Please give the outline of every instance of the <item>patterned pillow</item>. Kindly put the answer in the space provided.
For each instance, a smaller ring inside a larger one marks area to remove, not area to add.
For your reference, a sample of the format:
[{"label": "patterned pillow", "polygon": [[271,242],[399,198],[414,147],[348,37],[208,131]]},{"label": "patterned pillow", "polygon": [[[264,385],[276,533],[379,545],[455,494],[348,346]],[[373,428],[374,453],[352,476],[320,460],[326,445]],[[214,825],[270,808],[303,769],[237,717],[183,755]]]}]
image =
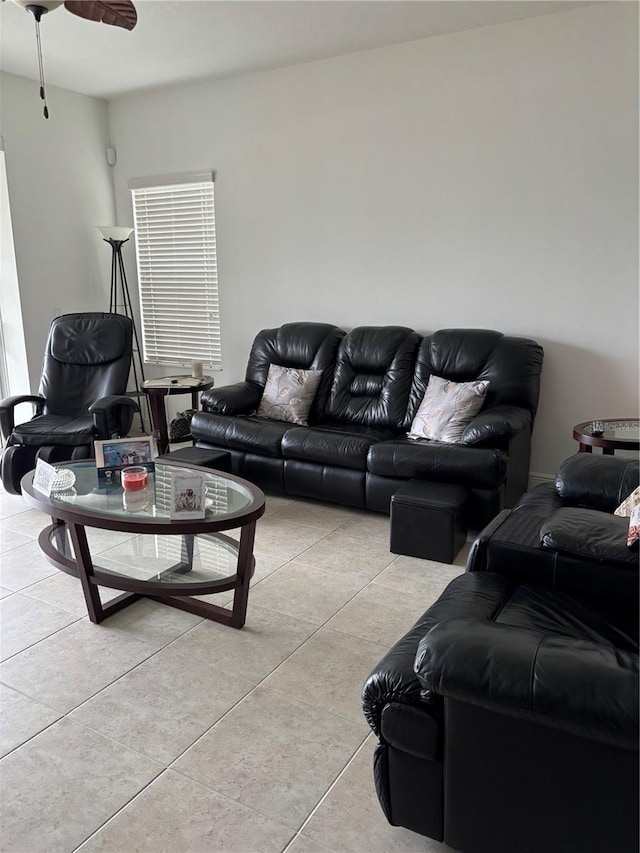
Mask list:
[{"label": "patterned pillow", "polygon": [[308,417],[322,374],[322,370],[309,370],[286,367],[271,363],[267,379],[257,413],[258,417],[268,418],[307,426]]},{"label": "patterned pillow", "polygon": [[640,504],[640,487],[638,487],[618,506],[614,512],[614,515],[622,517],[631,517],[634,507]]},{"label": "patterned pillow", "polygon": [[640,504],[637,504],[634,508],[630,516],[627,543],[628,548],[635,551],[639,549],[640,539]]},{"label": "patterned pillow", "polygon": [[450,443],[459,443],[465,429],[483,405],[489,385],[489,381],[479,380],[463,383],[457,383],[432,375],[429,380],[424,397],[408,433],[408,437],[414,439],[427,439]]}]

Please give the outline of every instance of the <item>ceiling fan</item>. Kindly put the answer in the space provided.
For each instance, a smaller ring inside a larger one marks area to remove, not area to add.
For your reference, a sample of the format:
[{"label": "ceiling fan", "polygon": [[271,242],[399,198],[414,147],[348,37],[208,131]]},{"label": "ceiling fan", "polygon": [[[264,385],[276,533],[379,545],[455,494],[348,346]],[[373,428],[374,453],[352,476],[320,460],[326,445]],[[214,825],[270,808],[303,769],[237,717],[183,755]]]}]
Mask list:
[{"label": "ceiling fan", "polygon": [[137,24],[137,14],[133,3],[128,0],[38,0],[34,2],[27,0],[12,0],[15,4],[25,9],[33,15],[35,21],[40,81],[40,96],[44,103],[43,113],[45,118],[50,118],[46,100],[44,74],[40,34],[40,21],[43,15],[63,5],[67,10],[73,14],[86,19],[132,30]]}]

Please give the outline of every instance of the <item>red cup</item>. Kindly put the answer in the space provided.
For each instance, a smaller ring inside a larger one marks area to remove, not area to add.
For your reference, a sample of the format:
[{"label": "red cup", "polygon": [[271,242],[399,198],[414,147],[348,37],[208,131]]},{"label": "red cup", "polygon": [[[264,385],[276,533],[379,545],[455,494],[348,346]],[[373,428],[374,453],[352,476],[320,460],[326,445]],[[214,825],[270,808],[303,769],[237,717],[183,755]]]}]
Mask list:
[{"label": "red cup", "polygon": [[148,474],[147,469],[141,466],[132,466],[122,469],[121,475],[121,482],[122,486],[125,491],[138,491],[146,488],[148,481]]}]

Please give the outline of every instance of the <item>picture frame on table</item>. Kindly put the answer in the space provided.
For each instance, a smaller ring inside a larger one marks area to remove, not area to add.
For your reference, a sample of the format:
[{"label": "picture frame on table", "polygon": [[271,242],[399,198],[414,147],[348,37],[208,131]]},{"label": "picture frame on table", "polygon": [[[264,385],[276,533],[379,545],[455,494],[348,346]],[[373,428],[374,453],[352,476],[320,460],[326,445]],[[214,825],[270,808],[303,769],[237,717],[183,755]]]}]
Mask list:
[{"label": "picture frame on table", "polygon": [[120,485],[120,473],[122,469],[131,466],[143,466],[151,473],[156,465],[154,461],[158,455],[156,440],[152,435],[119,439],[107,439],[94,442],[95,455],[99,486]]}]

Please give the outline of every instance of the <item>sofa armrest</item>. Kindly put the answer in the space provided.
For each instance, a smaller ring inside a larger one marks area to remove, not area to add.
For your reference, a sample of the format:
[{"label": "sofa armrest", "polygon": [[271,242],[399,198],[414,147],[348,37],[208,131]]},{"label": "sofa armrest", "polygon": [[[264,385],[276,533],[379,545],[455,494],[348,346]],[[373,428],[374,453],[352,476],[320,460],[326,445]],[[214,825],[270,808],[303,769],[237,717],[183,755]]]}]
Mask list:
[{"label": "sofa armrest", "polygon": [[454,618],[463,613],[479,620],[491,618],[507,599],[513,587],[508,580],[497,575],[481,579],[477,576],[459,576],[450,582],[440,597],[423,615],[412,628],[382,659],[366,681],[362,691],[362,705],[364,714],[372,730],[380,737],[382,722],[382,713],[386,705],[392,702],[424,707],[425,697],[422,692],[422,687],[414,671],[414,663],[419,644],[427,632],[441,621]]},{"label": "sofa armrest", "polygon": [[497,440],[501,445],[509,442],[516,434],[525,429],[530,429],[532,420],[531,414],[527,409],[515,406],[505,405],[498,405],[480,412],[473,419],[464,432],[461,440],[464,445],[488,444],[495,447]]},{"label": "sofa armrest", "polygon": [[201,399],[202,411],[226,415],[249,415],[258,408],[263,391],[263,386],[251,380],[231,385],[210,389],[202,394]]},{"label": "sofa armrest", "polygon": [[140,411],[139,405],[133,398],[122,395],[110,395],[95,402],[88,408],[93,417],[99,440],[107,439],[115,435],[125,437],[131,428],[134,414]]},{"label": "sofa armrest", "polygon": [[638,567],[638,556],[627,547],[627,537],[630,519],[595,510],[569,507],[562,507],[543,523],[540,532],[541,541],[543,546],[563,553],[600,562],[621,564],[637,571]]},{"label": "sofa armrest", "polygon": [[33,403],[35,406],[35,414],[41,414],[46,402],[43,397],[36,395],[17,395],[15,396],[10,396],[0,400],[0,434],[5,441],[9,438],[15,426],[15,408],[19,405],[25,403]]},{"label": "sofa armrest", "polygon": [[587,453],[578,453],[563,462],[555,477],[555,490],[565,504],[590,508],[612,513],[617,507],[639,485],[639,464],[637,459],[631,459],[620,456],[599,455]]},{"label": "sofa armrest", "polygon": [[438,623],[420,642],[414,669],[422,686],[427,693],[454,699],[624,748],[637,748],[638,712],[638,655],[608,645],[544,633],[540,631],[492,622],[481,622],[467,618]]}]

